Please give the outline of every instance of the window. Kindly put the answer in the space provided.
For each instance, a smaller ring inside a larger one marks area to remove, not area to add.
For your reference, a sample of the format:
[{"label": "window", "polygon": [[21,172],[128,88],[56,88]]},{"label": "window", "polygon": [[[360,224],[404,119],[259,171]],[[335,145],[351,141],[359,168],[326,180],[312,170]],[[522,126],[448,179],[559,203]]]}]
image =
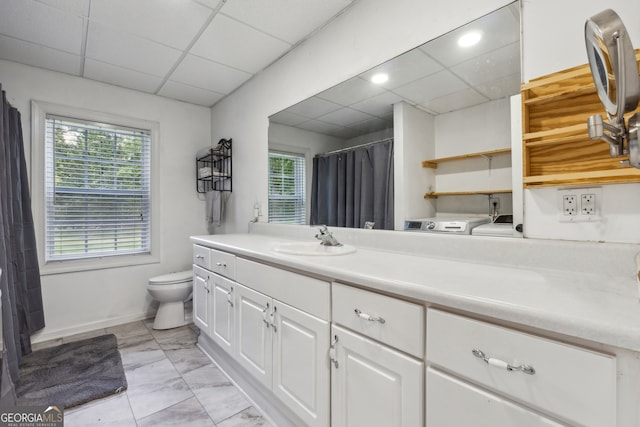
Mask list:
[{"label": "window", "polygon": [[45,213],[45,262],[51,261],[151,253],[150,157],[151,131],[45,114],[45,175],[44,179]]},{"label": "window", "polygon": [[306,220],[305,203],[305,159],[304,155],[269,151],[269,221],[275,223],[304,224]]}]

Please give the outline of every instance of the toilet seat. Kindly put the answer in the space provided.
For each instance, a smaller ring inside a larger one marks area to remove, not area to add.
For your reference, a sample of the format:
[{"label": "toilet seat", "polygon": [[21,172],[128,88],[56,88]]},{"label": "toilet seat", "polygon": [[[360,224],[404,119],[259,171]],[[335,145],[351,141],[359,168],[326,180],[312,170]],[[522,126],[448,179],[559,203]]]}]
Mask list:
[{"label": "toilet seat", "polygon": [[193,273],[191,269],[186,271],[171,273],[154,277],[149,279],[148,281],[150,285],[166,285],[183,283],[193,280]]}]

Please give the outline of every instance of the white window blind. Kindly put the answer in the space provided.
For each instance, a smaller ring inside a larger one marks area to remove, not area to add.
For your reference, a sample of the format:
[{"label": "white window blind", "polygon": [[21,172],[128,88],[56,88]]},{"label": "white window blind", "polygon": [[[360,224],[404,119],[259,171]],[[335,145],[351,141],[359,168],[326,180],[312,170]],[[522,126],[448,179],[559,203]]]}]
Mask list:
[{"label": "white window blind", "polygon": [[304,155],[271,151],[269,153],[269,222],[278,223],[304,224],[306,220],[305,203],[305,159]]},{"label": "white window blind", "polygon": [[97,123],[47,114],[45,130],[45,260],[49,261],[136,254],[150,254],[150,131]]}]

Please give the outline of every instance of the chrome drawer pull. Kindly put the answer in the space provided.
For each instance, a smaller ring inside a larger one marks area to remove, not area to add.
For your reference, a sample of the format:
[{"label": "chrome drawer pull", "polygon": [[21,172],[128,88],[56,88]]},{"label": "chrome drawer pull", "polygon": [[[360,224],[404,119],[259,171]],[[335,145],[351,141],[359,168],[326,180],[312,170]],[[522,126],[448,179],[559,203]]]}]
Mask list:
[{"label": "chrome drawer pull", "polygon": [[216,262],[216,266],[217,266],[225,267],[226,269],[227,265],[226,263]]},{"label": "chrome drawer pull", "polygon": [[203,260],[204,258],[204,256],[202,255],[196,255],[196,259],[200,259]]},{"label": "chrome drawer pull", "polygon": [[354,311],[357,316],[362,319],[373,322],[378,322],[382,324],[386,322],[384,318],[380,317],[372,317],[371,315],[367,314],[356,308]]},{"label": "chrome drawer pull", "polygon": [[475,357],[479,358],[489,365],[504,369],[508,371],[520,371],[526,374],[531,375],[535,375],[535,370],[531,365],[522,364],[518,366],[514,366],[502,360],[494,358],[488,357],[480,350],[476,349],[472,349],[472,353]]}]

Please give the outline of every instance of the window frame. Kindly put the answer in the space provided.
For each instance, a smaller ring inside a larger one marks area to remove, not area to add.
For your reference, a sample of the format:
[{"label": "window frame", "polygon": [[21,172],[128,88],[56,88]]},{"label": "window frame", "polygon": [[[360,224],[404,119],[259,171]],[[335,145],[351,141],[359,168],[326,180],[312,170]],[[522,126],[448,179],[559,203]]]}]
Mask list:
[{"label": "window frame", "polygon": [[[31,193],[33,216],[36,234],[37,249],[41,275],[43,275],[148,264],[160,262],[160,204],[158,186],[158,151],[159,123],[147,120],[122,116],[118,115],[39,101],[32,101],[31,142]],[[148,130],[150,134],[150,172],[149,176],[150,196],[150,253],[131,254],[84,257],[73,259],[45,261],[45,233],[46,195],[45,184],[46,119],[47,115],[62,116],[74,120],[112,124],[116,126]]]},{"label": "window frame", "polygon": [[[301,223],[283,222],[280,221],[276,222],[272,221],[272,219],[269,215],[268,222],[276,224],[293,224],[298,225],[303,224],[307,224],[309,216],[308,195],[308,157],[306,153],[287,149],[282,147],[272,147],[270,146],[268,150],[268,159],[270,159],[272,153],[278,155],[300,157],[304,169],[302,175],[304,182],[302,186],[302,204],[304,211]],[[270,174],[270,166],[268,165],[267,195],[268,199],[268,205],[270,204],[272,199],[269,193],[269,185],[271,177]],[[298,200],[291,196],[290,200]],[[270,211],[269,206],[268,207],[267,211]]]}]

